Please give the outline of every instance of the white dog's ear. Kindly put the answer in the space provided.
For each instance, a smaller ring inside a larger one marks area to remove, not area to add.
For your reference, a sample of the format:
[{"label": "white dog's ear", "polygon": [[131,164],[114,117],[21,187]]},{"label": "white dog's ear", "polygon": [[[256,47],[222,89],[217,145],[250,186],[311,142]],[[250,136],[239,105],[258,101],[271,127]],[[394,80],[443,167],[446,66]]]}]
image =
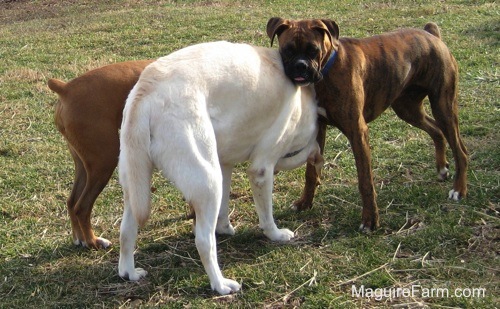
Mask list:
[{"label": "white dog's ear", "polygon": [[275,35],[276,36],[280,37],[278,36],[285,30],[290,28],[290,24],[289,21],[282,18],[276,17],[272,17],[274,18],[270,18],[267,24],[266,28],[268,36],[271,40],[271,47],[272,47]]}]

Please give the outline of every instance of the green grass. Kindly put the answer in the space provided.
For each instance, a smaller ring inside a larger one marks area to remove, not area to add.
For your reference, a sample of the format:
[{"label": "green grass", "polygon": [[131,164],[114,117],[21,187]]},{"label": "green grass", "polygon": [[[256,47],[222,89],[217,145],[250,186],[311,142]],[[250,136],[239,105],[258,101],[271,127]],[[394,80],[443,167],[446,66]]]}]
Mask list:
[{"label": "green grass", "polygon": [[[290,307],[436,307],[491,308],[499,304],[500,143],[500,94],[498,70],[500,33],[499,5],[494,1],[426,1],[353,1],[227,1],[0,1],[0,308],[48,307],[53,308],[96,307]],[[56,97],[46,86],[47,78],[54,77],[69,80],[92,68],[118,61],[159,57],[179,48],[202,41],[225,40],[268,46],[269,40],[265,33],[266,21],[273,16],[296,18],[333,18],[339,25],[342,36],[364,37],[401,27],[422,27],[428,21],[435,21],[441,28],[443,37],[460,64],[460,129],[470,154],[469,197],[457,203],[445,199],[452,181],[438,182],[435,175],[432,142],[425,133],[410,127],[388,111],[369,126],[375,179],[381,216],[381,228],[369,236],[358,232],[361,208],[353,157],[346,139],[334,128],[329,128],[323,184],[318,188],[314,209],[297,214],[288,207],[301,194],[304,168],[277,175],[274,196],[275,214],[278,225],[295,230],[298,236],[290,244],[276,244],[267,240],[259,229],[243,164],[235,173],[231,204],[231,218],[238,231],[234,237],[218,237],[218,259],[225,275],[243,283],[242,292],[222,298],[212,292],[195,248],[190,222],[184,219],[187,207],[174,187],[161,177],[154,177],[153,217],[140,232],[136,262],[149,271],[147,279],[136,283],[125,282],[117,276],[119,224],[122,213],[122,194],[115,175],[96,203],[93,220],[96,232],[113,241],[115,246],[106,251],[90,251],[72,245],[65,203],[73,181],[73,166],[64,141],[53,124],[53,107]],[[401,297],[380,300],[352,297],[352,285],[358,288],[398,288],[420,285],[425,288],[485,288],[485,297]]]}]

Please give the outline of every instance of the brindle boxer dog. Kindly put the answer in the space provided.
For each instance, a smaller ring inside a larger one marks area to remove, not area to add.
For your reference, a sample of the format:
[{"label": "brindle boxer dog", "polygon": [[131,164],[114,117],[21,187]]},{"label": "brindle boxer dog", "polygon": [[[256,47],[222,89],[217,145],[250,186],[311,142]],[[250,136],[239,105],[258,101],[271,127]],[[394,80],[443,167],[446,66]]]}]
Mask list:
[{"label": "brindle boxer dog", "polygon": [[[317,141],[324,151],[326,124],[333,125],[340,129],[348,138],[354,154],[363,206],[361,230],[370,230],[379,226],[379,217],[373,180],[367,124],[391,106],[399,117],[408,123],[427,132],[433,140],[438,178],[444,181],[448,176],[448,164],[445,153],[447,139],[453,154],[456,170],[453,187],[449,193],[449,199],[458,200],[467,194],[467,151],[459,134],[457,93],[458,79],[458,66],[453,56],[440,38],[439,28],[433,23],[426,24],[424,30],[414,29],[404,29],[363,39],[339,38],[339,27],[333,20],[290,20],[272,17],[267,23],[267,33],[272,42],[277,35],[286,74],[297,84],[303,84],[313,76],[319,105],[326,110],[325,120],[320,122]],[[305,187],[301,198],[293,204],[300,210],[311,208],[316,186],[320,183],[318,174],[312,165],[307,165]],[[428,96],[434,120],[424,110],[423,101]]]}]

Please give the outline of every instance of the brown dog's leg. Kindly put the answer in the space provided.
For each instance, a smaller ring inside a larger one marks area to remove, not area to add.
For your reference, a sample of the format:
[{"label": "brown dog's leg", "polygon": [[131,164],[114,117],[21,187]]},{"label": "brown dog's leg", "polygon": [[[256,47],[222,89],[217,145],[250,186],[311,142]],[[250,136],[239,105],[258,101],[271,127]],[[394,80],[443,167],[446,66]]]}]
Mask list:
[{"label": "brown dog's leg", "polygon": [[[77,169],[77,179],[81,188],[82,179],[85,179],[84,188],[76,201],[70,214],[72,222],[78,221],[79,233],[77,228],[78,241],[84,246],[95,249],[106,248],[112,244],[109,241],[94,235],[91,225],[91,215],[92,209],[97,198],[108,182],[118,162],[119,150],[119,141],[116,130],[110,124],[109,128],[87,126],[83,131],[71,127],[66,131],[70,136],[69,132],[76,134],[78,133],[78,143],[74,142],[72,146],[72,154],[81,160],[79,166],[83,165],[85,172],[85,177],[81,176],[81,168]],[[69,136],[68,140],[76,140]]]},{"label": "brown dog's leg", "polygon": [[[317,167],[314,165],[308,162],[306,167],[305,180],[306,178],[305,184],[301,198],[293,203],[293,207],[295,207],[298,211],[302,211],[311,208],[316,188],[320,183],[320,176],[317,171]],[[319,145],[321,155],[323,155],[325,145],[326,133],[326,126],[327,126],[325,122],[319,121],[319,128],[317,137],[317,141]]]},{"label": "brown dog's leg", "polygon": [[68,211],[72,226],[73,240],[76,245],[82,245],[94,249],[105,248],[112,244],[105,239],[95,237],[91,225],[91,212],[95,201],[109,180],[117,163],[108,166],[104,166],[105,170],[102,170],[98,173],[89,173],[88,161],[86,168],[79,155],[71,146],[69,146],[70,152],[73,158],[75,165],[75,178],[71,194],[67,202]]},{"label": "brown dog's leg", "polygon": [[458,200],[466,196],[467,192],[467,171],[468,165],[467,150],[460,136],[459,130],[458,117],[457,88],[457,80],[456,75],[447,78],[448,85],[444,84],[441,88],[438,93],[428,95],[431,104],[432,112],[437,124],[443,132],[453,153],[455,164],[455,172],[453,189],[449,193],[449,198]]},{"label": "brown dog's leg", "polygon": [[91,213],[95,201],[108,182],[113,172],[114,168],[106,167],[106,170],[87,170],[87,180],[86,185],[77,203],[74,208],[74,214],[78,221],[83,237],[81,240],[83,245],[93,249],[106,248],[112,244],[106,239],[96,237],[93,232],[91,225]]},{"label": "brown dog's leg", "polygon": [[[94,149],[94,156],[91,156],[92,148],[88,149],[85,156],[81,156],[72,146],[68,144],[70,152],[73,158],[75,166],[75,177],[74,182],[70,196],[67,201],[67,206],[72,228],[73,240],[76,245],[80,245],[94,249],[105,248],[110,246],[111,242],[103,238],[96,237],[93,232],[91,225],[91,213],[95,201],[108,182],[117,164],[118,154],[118,150],[113,151],[116,155]],[[84,158],[84,163],[81,158]]]},{"label": "brown dog's leg", "polygon": [[67,205],[68,211],[70,217],[72,228],[73,240],[76,245],[81,245],[81,243],[84,239],[84,235],[82,231],[77,217],[75,213],[75,207],[78,201],[81,197],[83,191],[85,187],[87,181],[87,177],[85,169],[83,163],[80,159],[78,155],[72,148],[68,143],[69,150],[74,161],[75,169],[75,177],[71,193],[67,201]]},{"label": "brown dog's leg", "polygon": [[346,132],[353,151],[356,165],[358,178],[358,186],[362,199],[363,208],[362,213],[362,223],[359,229],[364,231],[373,230],[379,226],[379,218],[378,209],[376,201],[376,193],[374,188],[371,161],[371,153],[369,144],[368,127],[361,116],[357,122],[357,126],[352,127]]},{"label": "brown dog's leg", "polygon": [[407,92],[393,103],[392,107],[396,114],[403,120],[410,124],[427,132],[434,142],[436,167],[438,174],[438,178],[441,180],[445,180],[448,176],[448,163],[446,159],[446,150],[445,137],[443,133],[436,123],[435,120],[427,115],[423,107],[423,99],[428,94],[424,93]]}]

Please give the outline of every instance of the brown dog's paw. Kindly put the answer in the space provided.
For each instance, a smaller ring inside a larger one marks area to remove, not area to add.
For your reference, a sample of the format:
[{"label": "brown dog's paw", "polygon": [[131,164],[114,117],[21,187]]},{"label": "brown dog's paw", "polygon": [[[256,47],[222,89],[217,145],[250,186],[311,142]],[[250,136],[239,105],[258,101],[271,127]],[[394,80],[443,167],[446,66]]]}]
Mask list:
[{"label": "brown dog's paw", "polygon": [[312,208],[312,203],[307,200],[307,199],[302,198],[294,202],[293,203],[291,207],[297,211],[302,211],[307,210]]},{"label": "brown dog's paw", "polygon": [[99,249],[105,249],[109,248],[112,244],[112,242],[106,239],[101,237],[97,237],[96,240],[96,244]]},{"label": "brown dog's paw", "polygon": [[359,231],[366,234],[370,234],[374,229],[368,226],[363,223],[359,226]]},{"label": "brown dog's paw", "polygon": [[113,243],[108,240],[100,237],[97,237],[91,241],[87,242],[78,239],[74,240],[74,244],[78,246],[83,246],[81,247],[92,249],[94,250],[105,249],[109,248],[112,244]]},{"label": "brown dog's paw", "polygon": [[374,216],[373,218],[364,219],[359,228],[359,232],[360,231],[364,233],[370,233],[379,227],[378,216]]},{"label": "brown dog's paw", "polygon": [[459,193],[461,192],[454,190],[456,189],[453,189],[449,191],[448,198],[453,200],[455,201],[459,201],[466,195],[464,194]]},{"label": "brown dog's paw", "polygon": [[449,170],[447,165],[446,167],[445,167],[440,170],[439,169],[438,175],[438,179],[441,181],[446,181],[444,180],[448,179],[449,175]]}]

